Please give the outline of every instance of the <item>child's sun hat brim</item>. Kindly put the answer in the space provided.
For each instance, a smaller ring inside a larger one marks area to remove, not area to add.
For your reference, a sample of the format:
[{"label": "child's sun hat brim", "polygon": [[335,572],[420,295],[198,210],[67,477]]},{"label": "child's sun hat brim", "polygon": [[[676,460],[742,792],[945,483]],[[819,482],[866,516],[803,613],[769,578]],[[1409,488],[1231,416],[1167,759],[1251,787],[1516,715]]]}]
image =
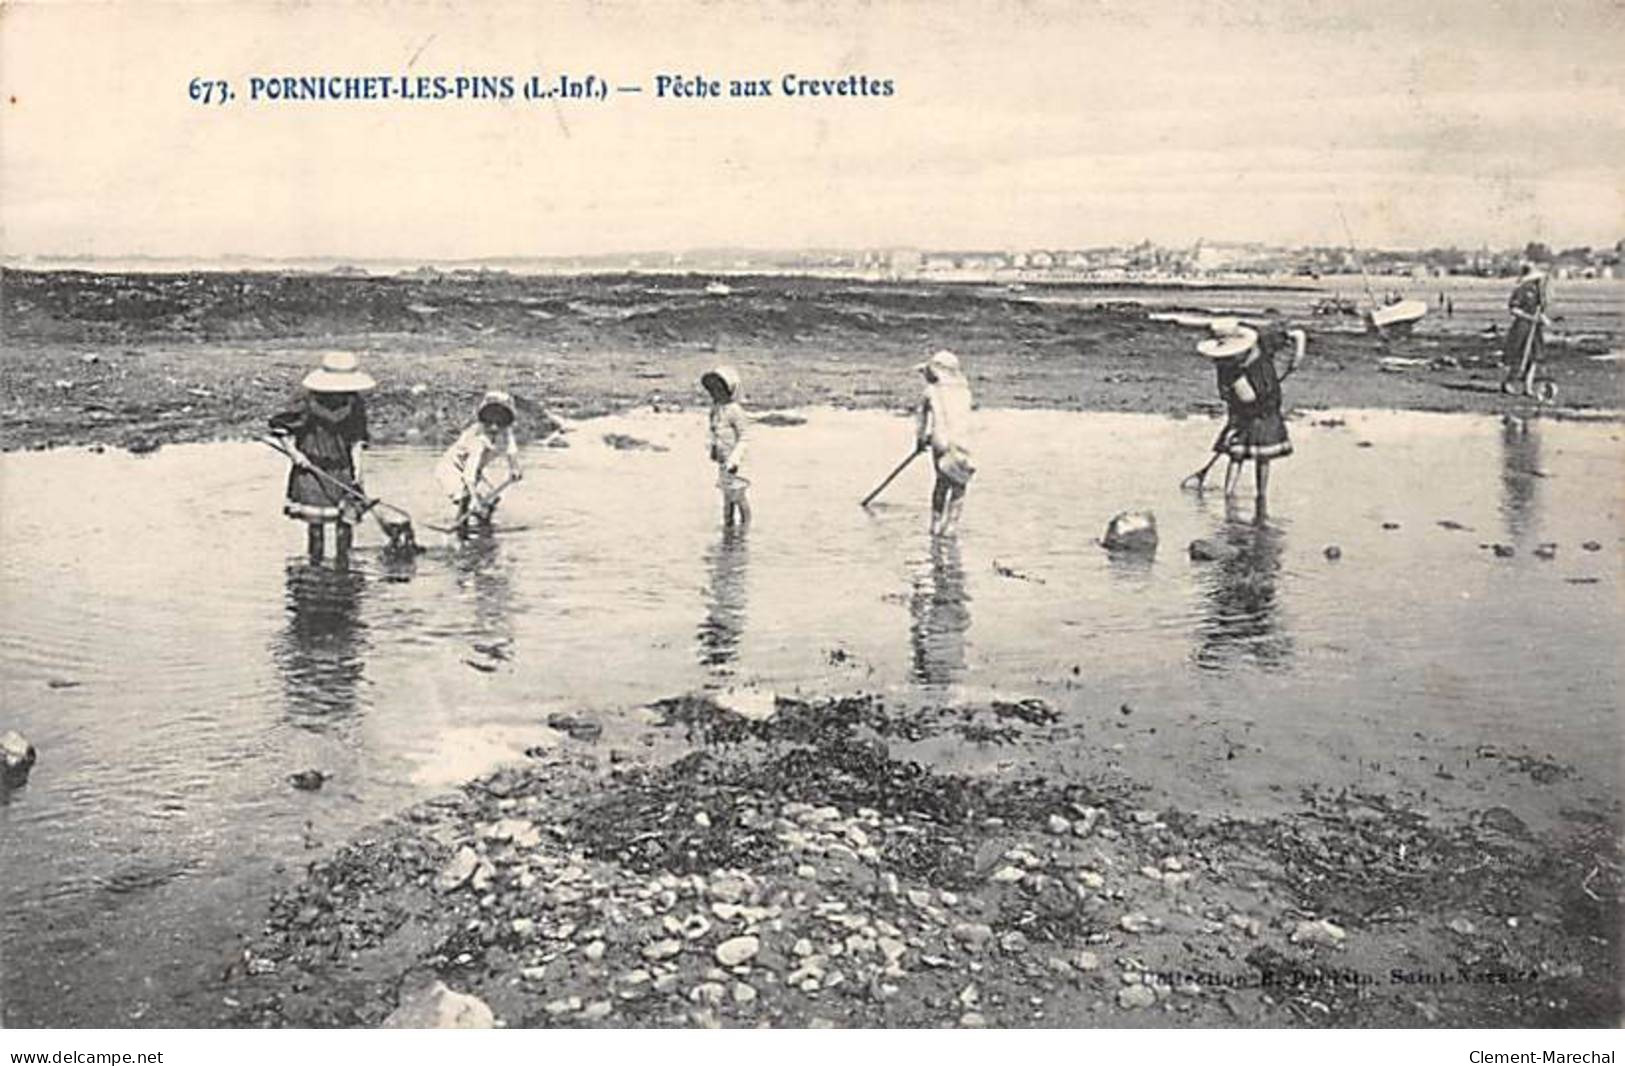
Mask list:
[{"label": "child's sun hat brim", "polygon": [[313,392],[338,393],[359,392],[369,390],[376,386],[376,381],[368,374],[360,370],[356,356],[349,352],[337,351],[324,354],[319,368],[309,373],[302,381],[303,388]]},{"label": "child's sun hat brim", "polygon": [[1246,353],[1256,345],[1258,338],[1257,332],[1245,327],[1238,328],[1221,336],[1203,340],[1197,344],[1197,353],[1210,359],[1223,359],[1236,357]]}]

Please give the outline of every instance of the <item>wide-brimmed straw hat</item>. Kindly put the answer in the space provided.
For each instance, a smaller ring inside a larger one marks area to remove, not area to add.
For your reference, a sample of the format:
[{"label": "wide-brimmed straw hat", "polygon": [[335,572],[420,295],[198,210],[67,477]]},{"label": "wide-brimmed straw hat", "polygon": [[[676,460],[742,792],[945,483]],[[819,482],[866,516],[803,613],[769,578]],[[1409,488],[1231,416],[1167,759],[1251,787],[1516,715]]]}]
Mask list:
[{"label": "wide-brimmed straw hat", "polygon": [[307,375],[302,382],[304,389],[315,392],[341,393],[366,391],[375,388],[376,382],[372,377],[359,369],[357,357],[352,352],[335,351],[324,353],[320,367]]},{"label": "wide-brimmed straw hat", "polygon": [[1210,359],[1223,359],[1236,357],[1244,354],[1254,347],[1259,339],[1255,330],[1240,325],[1198,343],[1197,350],[1199,354]]},{"label": "wide-brimmed straw hat", "polygon": [[928,369],[936,372],[957,375],[962,373],[960,363],[956,354],[946,349],[936,351],[928,360],[913,366],[916,371],[923,372]]}]

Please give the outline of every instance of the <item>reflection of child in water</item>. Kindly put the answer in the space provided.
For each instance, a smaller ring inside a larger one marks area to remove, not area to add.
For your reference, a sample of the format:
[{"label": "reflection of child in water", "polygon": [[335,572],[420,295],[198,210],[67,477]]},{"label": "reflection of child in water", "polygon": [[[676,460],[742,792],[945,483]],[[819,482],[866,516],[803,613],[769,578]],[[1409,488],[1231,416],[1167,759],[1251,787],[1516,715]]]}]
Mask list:
[{"label": "reflection of child in water", "polygon": [[708,421],[708,454],[718,469],[717,484],[722,493],[724,526],[734,526],[736,513],[741,526],[749,525],[752,515],[746,494],[750,481],[741,473],[746,451],[745,440],[746,416],[739,400],[739,373],[730,366],[719,366],[703,375],[700,382],[712,400]]},{"label": "reflection of child in water", "polygon": [[502,486],[492,485],[486,475],[487,467],[499,456],[506,460],[509,483],[523,476],[518,461],[518,448],[513,429],[516,417],[513,399],[505,392],[493,390],[483,396],[476,408],[476,421],[467,427],[441,457],[436,468],[436,479],[457,508],[457,527],[464,528],[470,519],[488,526],[498,501],[497,492]]}]

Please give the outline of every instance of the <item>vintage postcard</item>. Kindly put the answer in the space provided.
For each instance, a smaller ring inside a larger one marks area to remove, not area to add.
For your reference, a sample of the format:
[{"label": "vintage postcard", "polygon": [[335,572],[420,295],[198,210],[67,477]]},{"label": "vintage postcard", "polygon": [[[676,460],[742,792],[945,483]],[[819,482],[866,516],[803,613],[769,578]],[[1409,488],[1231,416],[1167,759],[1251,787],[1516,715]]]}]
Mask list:
[{"label": "vintage postcard", "polygon": [[[1619,1023],[1625,106],[1625,12],[1618,3],[998,2],[4,2],[0,20],[0,1022],[21,1052],[29,1029],[731,1028],[1615,1029]],[[1579,1033],[1542,1061],[1610,1061]]]}]

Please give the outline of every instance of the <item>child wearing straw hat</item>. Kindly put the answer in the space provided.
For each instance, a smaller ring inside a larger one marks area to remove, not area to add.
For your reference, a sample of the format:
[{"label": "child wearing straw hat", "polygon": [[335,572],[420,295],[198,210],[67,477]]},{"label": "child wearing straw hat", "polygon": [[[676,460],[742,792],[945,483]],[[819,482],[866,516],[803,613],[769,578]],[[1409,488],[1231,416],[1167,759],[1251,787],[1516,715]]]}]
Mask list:
[{"label": "child wearing straw hat", "polygon": [[712,401],[708,419],[708,455],[717,465],[717,483],[723,498],[723,519],[725,527],[734,527],[736,513],[741,528],[750,524],[752,513],[746,494],[750,482],[741,472],[746,451],[745,442],[746,415],[739,401],[740,378],[737,370],[724,364],[706,372],[701,378],[701,384]]},{"label": "child wearing straw hat", "polygon": [[[1266,505],[1270,461],[1290,455],[1293,451],[1281,410],[1281,382],[1299,366],[1306,348],[1307,334],[1301,329],[1287,331],[1271,326],[1261,333],[1235,322],[1215,323],[1215,336],[1199,343],[1197,352],[1215,362],[1218,391],[1228,410],[1227,426],[1213,446],[1215,451],[1227,455],[1229,461],[1225,481],[1225,495],[1234,496],[1242,464],[1249,459],[1255,463],[1258,507]],[[1274,357],[1290,343],[1294,344],[1286,372],[1278,371]]]},{"label": "child wearing straw hat", "polygon": [[968,483],[974,472],[969,450],[969,425],[972,400],[968,383],[955,352],[940,350],[915,368],[925,376],[926,383],[917,414],[916,430],[917,450],[931,449],[936,471],[932,500],[931,532],[934,536],[952,534],[958,524]]},{"label": "child wearing straw hat", "polygon": [[[286,439],[295,462],[287,480],[284,514],[308,525],[307,546],[312,559],[320,559],[324,551],[324,523],[335,524],[335,552],[338,559],[349,555],[355,523],[361,515],[354,499],[365,497],[361,489],[362,455],[369,438],[363,393],[375,387],[374,378],[360,370],[354,353],[337,351],[324,354],[320,366],[302,380],[304,393],[298,406],[270,418],[272,432]],[[347,486],[356,493],[353,497],[340,486]]]},{"label": "child wearing straw hat", "polygon": [[505,391],[491,390],[484,394],[475,409],[475,421],[463,431],[438,461],[435,472],[436,480],[457,506],[457,528],[462,531],[471,517],[488,526],[501,488],[487,484],[484,493],[480,487],[489,465],[499,456],[506,460],[509,483],[522,478],[514,429],[516,410],[512,397]]}]

